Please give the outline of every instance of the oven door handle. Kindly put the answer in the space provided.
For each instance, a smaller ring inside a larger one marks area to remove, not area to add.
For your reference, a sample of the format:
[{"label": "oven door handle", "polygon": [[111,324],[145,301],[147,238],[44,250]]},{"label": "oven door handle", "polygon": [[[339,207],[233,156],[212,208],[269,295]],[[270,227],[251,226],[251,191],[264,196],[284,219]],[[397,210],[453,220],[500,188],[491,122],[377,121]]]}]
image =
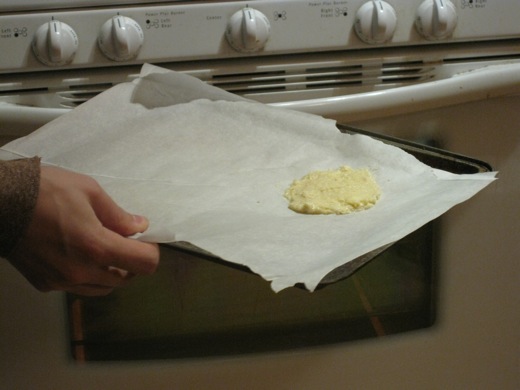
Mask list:
[{"label": "oven door handle", "polygon": [[512,63],[508,64],[493,65],[457,74],[447,79],[438,80],[414,85],[364,93],[327,98],[323,98],[277,103],[271,105],[315,114],[347,122],[357,121],[416,112],[464,103],[520,93],[520,63]]}]

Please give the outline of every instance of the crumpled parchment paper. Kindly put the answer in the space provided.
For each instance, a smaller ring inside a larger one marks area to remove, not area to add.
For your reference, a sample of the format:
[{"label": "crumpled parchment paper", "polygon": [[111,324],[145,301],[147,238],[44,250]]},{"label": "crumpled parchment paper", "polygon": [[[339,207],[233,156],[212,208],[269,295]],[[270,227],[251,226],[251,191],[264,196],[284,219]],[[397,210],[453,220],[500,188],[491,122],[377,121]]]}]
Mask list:
[{"label": "crumpled parchment paper", "polygon": [[[137,239],[158,242],[186,241],[225,260],[244,265],[270,282],[275,292],[302,282],[311,292],[329,271],[372,250],[400,239],[459,203],[468,199],[494,180],[495,173],[457,175],[430,168],[400,149],[362,135],[346,135],[339,132],[332,121],[316,116],[272,107],[249,101],[210,86],[192,77],[146,65],[139,80],[118,85],[26,137],[12,142],[3,148],[3,156],[41,156],[43,162],[90,175],[127,211],[148,216],[151,228]],[[347,215],[300,215],[288,209],[283,193],[293,180],[317,169],[335,169],[342,165],[370,168],[382,190],[382,197],[372,209]]]}]

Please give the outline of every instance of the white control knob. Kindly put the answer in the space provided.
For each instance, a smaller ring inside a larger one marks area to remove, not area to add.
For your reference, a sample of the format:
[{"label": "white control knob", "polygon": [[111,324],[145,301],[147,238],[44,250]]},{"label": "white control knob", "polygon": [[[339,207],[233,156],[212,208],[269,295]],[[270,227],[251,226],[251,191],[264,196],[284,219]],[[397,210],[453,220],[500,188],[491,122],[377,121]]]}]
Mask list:
[{"label": "white control knob", "polygon": [[422,2],[417,10],[416,17],[416,27],[420,34],[424,36],[426,39],[433,40],[443,39],[451,36],[457,24],[457,14],[454,4],[448,0],[427,0]]},{"label": "white control knob", "polygon": [[270,35],[270,22],[264,14],[257,10],[247,7],[246,7],[232,15],[228,23],[226,31],[226,37],[229,43],[235,50],[243,52],[254,52],[263,49]]},{"label": "white control knob", "polygon": [[102,27],[98,39],[98,45],[103,54],[108,58],[115,61],[125,61],[130,60],[136,57],[140,50],[144,40],[144,34],[140,25],[134,20],[128,17],[117,15],[105,22]]},{"label": "white control knob", "polygon": [[384,1],[375,0],[366,3],[361,6],[356,15],[355,30],[360,39],[367,43],[374,44],[383,43],[391,40],[395,31],[397,23],[397,18],[395,10],[391,5]]},{"label": "white control knob", "polygon": [[74,30],[68,25],[57,20],[51,20],[51,21],[39,27],[36,32],[32,42],[32,48],[35,55],[39,61],[48,66],[61,66],[70,63],[73,59],[78,47],[78,37]]}]

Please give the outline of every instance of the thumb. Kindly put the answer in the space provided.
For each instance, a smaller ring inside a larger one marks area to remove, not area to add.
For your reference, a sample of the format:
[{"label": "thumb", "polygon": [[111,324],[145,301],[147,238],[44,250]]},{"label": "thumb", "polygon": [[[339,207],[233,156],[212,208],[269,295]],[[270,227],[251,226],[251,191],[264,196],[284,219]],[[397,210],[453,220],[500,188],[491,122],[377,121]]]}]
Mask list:
[{"label": "thumb", "polygon": [[117,224],[104,223],[105,227],[121,235],[126,237],[131,236],[137,233],[141,233],[148,229],[149,225],[149,222],[147,218],[143,216],[128,213],[120,208],[119,209],[122,213],[122,217]]},{"label": "thumb", "polygon": [[100,189],[96,196],[91,199],[91,205],[97,217],[103,226],[110,230],[115,232],[123,236],[129,236],[143,232],[148,228],[149,224],[148,220],[144,217],[139,215],[134,215],[127,212],[117,205],[104,190]]}]

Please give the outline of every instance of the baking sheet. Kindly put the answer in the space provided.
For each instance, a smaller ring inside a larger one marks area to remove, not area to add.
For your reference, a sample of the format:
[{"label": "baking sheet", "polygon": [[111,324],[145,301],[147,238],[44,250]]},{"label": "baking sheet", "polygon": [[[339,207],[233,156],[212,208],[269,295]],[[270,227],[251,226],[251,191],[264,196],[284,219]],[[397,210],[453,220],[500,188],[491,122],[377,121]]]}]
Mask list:
[{"label": "baking sheet", "polygon": [[[131,212],[145,215],[151,220],[150,229],[136,239],[158,242],[187,241],[225,260],[246,266],[270,282],[275,292],[302,282],[312,292],[326,274],[341,265],[370,251],[397,240],[474,195],[494,180],[495,172],[458,175],[430,168],[402,150],[363,135],[341,134],[333,121],[316,116],[249,102],[185,75],[146,65],[141,78],[134,83],[119,84],[28,136],[6,145],[3,149],[15,156],[40,155],[45,163],[64,167],[93,176],[121,206]],[[342,165],[370,168],[382,190],[382,197],[375,207],[368,210],[343,216],[329,215],[300,215],[289,210],[283,193],[292,180],[316,169],[335,169]]]}]

